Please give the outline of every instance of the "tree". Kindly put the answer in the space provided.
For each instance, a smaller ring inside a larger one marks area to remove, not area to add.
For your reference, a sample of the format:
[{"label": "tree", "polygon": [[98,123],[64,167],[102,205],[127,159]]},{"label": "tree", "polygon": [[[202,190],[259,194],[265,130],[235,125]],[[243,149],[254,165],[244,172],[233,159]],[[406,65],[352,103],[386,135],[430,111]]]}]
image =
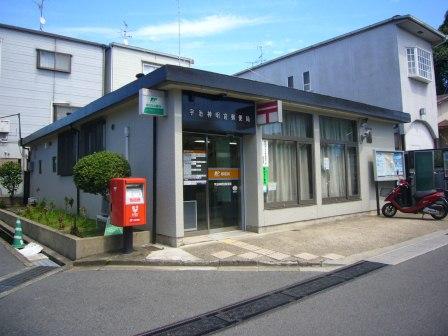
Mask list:
[{"label": "tree", "polygon": [[19,186],[23,181],[22,177],[22,173],[20,163],[10,161],[5,163],[0,166],[0,183],[8,192],[11,199],[12,199]]},{"label": "tree", "polygon": [[[448,93],[448,42],[444,42],[444,43],[434,48],[434,62],[436,82],[437,94],[439,95]],[[445,11],[444,22],[439,26],[439,31],[448,36],[448,11]]]},{"label": "tree", "polygon": [[80,189],[88,193],[102,195],[106,200],[108,193],[108,186],[110,179],[130,176],[131,172],[128,161],[118,154],[113,152],[101,151],[81,158],[75,165],[73,169],[73,176],[75,185]]}]

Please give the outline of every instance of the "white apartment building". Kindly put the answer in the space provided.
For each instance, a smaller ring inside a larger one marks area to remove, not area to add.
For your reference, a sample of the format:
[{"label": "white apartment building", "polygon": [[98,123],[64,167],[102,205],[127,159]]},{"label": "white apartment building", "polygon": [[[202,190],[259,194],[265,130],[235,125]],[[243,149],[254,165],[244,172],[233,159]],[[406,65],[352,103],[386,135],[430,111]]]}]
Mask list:
[{"label": "white apartment building", "polygon": [[438,138],[436,89],[435,87],[432,48],[447,39],[443,34],[411,15],[398,15],[391,18],[291,53],[237,73],[239,77],[282,85],[313,92],[379,106],[390,109],[403,111],[411,115],[411,122],[401,126],[397,126],[396,147],[408,150],[434,148],[434,140]]},{"label": "white apartment building", "polygon": [[[165,64],[173,64],[189,67],[194,63],[191,59],[117,43],[107,45],[50,33],[3,24],[0,24],[0,160],[21,159],[24,155],[18,144],[19,136],[23,138],[43,127],[70,114],[75,110],[134,80],[137,73],[147,73]],[[18,114],[20,115],[20,129]]]}]

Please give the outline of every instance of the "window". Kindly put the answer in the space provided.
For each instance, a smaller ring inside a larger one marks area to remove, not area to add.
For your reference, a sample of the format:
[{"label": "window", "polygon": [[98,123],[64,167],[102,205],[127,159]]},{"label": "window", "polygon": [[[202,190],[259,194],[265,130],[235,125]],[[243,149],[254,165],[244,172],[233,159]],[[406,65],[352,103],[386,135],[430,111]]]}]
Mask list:
[{"label": "window", "polygon": [[288,87],[290,88],[294,88],[294,78],[293,76],[289,76],[288,79]]},{"label": "window", "polygon": [[38,162],[38,170],[39,174],[42,174],[42,162],[40,159]]},{"label": "window", "polygon": [[57,172],[57,160],[56,156],[53,156],[52,159],[52,170],[54,173]]},{"label": "window", "polygon": [[71,59],[72,55],[68,54],[50,51],[45,50],[37,49],[37,68],[42,69],[57,71],[69,73],[71,72]]},{"label": "window", "polygon": [[313,167],[312,150],[313,138],[312,115],[300,113],[285,111],[283,115],[284,119],[283,123],[275,123],[262,126],[263,134],[263,159],[268,165],[268,179],[267,184],[264,189],[266,208],[274,208],[313,203],[314,197]]},{"label": "window", "polygon": [[431,81],[432,77],[431,70],[432,72],[431,53],[427,51],[417,47],[413,47],[411,48],[406,48],[407,61],[408,67],[408,73],[410,77],[418,79],[427,82]]},{"label": "window", "polygon": [[104,133],[105,124],[104,120],[100,119],[86,124],[81,127],[80,136],[80,157],[104,150],[105,148]]},{"label": "window", "polygon": [[142,71],[145,75],[159,68],[160,67],[154,64],[143,62]]},{"label": "window", "polygon": [[76,131],[71,130],[66,132],[65,132],[58,135],[58,139],[57,158],[54,163],[56,163],[57,159],[57,171],[58,175],[63,176],[69,176],[73,174],[73,167],[76,162],[77,158],[77,143]]},{"label": "window", "polygon": [[357,139],[357,126],[355,121],[325,117],[320,117],[321,153],[321,181],[323,201],[327,203],[334,201],[359,197],[359,158]]},{"label": "window", "polygon": [[306,91],[311,91],[310,76],[310,75],[309,71],[305,71],[307,72],[303,72],[303,90]]},{"label": "window", "polygon": [[54,105],[53,103],[53,122],[63,118],[69,115],[75,111],[78,107],[71,106],[68,104],[59,104],[55,103]]}]

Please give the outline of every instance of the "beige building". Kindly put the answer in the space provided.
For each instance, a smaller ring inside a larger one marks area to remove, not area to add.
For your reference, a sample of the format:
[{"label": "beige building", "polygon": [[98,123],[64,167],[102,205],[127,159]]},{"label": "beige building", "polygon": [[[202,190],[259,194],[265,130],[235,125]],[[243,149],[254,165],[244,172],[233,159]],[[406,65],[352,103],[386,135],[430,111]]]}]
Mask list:
[{"label": "beige building", "polygon": [[[31,148],[31,195],[39,199],[46,199],[61,207],[64,196],[77,198],[72,176],[72,166],[80,156],[102,150],[114,151],[128,157],[134,177],[147,177],[149,189],[147,202],[148,214],[146,229],[153,232],[160,242],[175,246],[181,245],[186,236],[232,229],[265,232],[328,217],[372,211],[376,207],[372,163],[373,149],[394,150],[394,128],[396,124],[410,122],[409,114],[366,104],[256,81],[188,68],[167,65],[93,102],[69,116],[41,129],[24,139],[24,144]],[[156,90],[164,94],[166,117],[153,117],[139,114],[139,91],[143,88]],[[278,100],[283,104],[283,122],[261,125],[256,123],[256,104]],[[94,217],[100,212],[101,198],[80,192],[76,205],[86,208],[89,217]],[[371,139],[362,137],[361,126],[367,124],[371,129]],[[156,124],[156,143],[152,142]],[[151,213],[155,207],[155,222]]]}]

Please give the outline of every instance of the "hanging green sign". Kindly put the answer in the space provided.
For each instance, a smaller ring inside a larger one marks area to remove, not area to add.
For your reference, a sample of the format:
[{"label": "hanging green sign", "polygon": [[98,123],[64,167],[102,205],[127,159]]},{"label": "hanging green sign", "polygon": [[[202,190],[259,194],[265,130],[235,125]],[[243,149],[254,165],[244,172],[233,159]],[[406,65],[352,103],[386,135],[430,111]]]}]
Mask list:
[{"label": "hanging green sign", "polygon": [[268,191],[269,177],[269,167],[266,167],[266,166],[262,168],[263,182],[263,188],[264,192],[266,192]]},{"label": "hanging green sign", "polygon": [[166,116],[165,99],[165,94],[163,91],[153,90],[143,88],[139,90],[139,115],[158,116]]}]

